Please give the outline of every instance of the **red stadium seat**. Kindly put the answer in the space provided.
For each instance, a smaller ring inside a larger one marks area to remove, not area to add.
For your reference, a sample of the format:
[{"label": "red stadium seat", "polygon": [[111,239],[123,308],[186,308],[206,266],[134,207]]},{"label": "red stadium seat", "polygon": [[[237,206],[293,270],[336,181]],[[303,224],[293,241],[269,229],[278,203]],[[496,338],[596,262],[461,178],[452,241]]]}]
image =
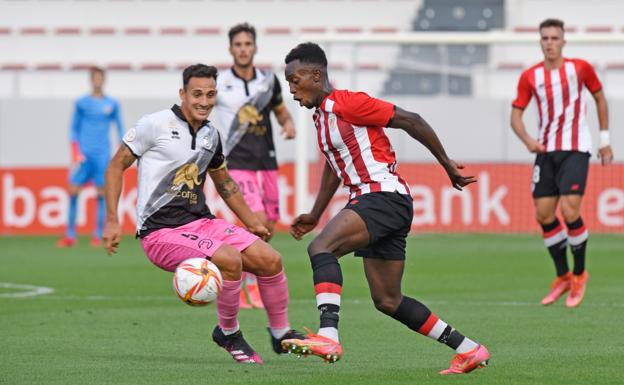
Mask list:
[{"label": "red stadium seat", "polygon": [[357,69],[355,70],[364,71],[378,71],[383,69],[382,65],[378,63],[357,63],[355,67]]},{"label": "red stadium seat", "polygon": [[360,27],[338,27],[334,30],[338,33],[360,33],[362,32],[362,28]]},{"label": "red stadium seat", "polygon": [[221,29],[218,27],[199,27],[194,30],[194,33],[198,35],[217,35],[221,33]]},{"label": "red stadium seat", "polygon": [[312,34],[319,33],[325,33],[329,30],[325,27],[304,27],[300,28],[300,33],[306,34],[308,33]]},{"label": "red stadium seat", "polygon": [[54,30],[56,35],[77,35],[81,34],[81,29],[78,27],[59,27]]},{"label": "red stadium seat", "polygon": [[605,67],[606,70],[624,70],[624,62],[612,62],[606,64]]},{"label": "red stadium seat", "polygon": [[63,69],[63,67],[61,63],[42,63],[35,65],[35,69],[41,71],[58,71]]},{"label": "red stadium seat", "polygon": [[110,63],[106,65],[106,68],[109,70],[113,70],[128,71],[133,69],[133,66],[129,63]]},{"label": "red stadium seat", "polygon": [[168,69],[168,68],[167,64],[163,63],[143,63],[140,65],[140,69],[146,71],[164,71]]},{"label": "red stadium seat", "polygon": [[46,29],[43,27],[25,27],[20,30],[21,35],[42,35],[46,33]]},{"label": "red stadium seat", "polygon": [[160,28],[159,33],[162,35],[185,35],[186,33],[186,29],[182,27],[162,27],[164,28]]},{"label": "red stadium seat", "polygon": [[268,35],[287,35],[292,33],[292,32],[291,28],[287,27],[269,27],[265,29],[265,33]]},{"label": "red stadium seat", "polygon": [[129,27],[124,30],[125,35],[146,35],[150,34],[151,30],[147,27]]},{"label": "red stadium seat", "polygon": [[585,32],[590,33],[610,33],[614,32],[614,28],[611,26],[589,26],[585,28]]},{"label": "red stadium seat", "polygon": [[95,64],[93,63],[75,63],[70,65],[70,70],[81,71],[85,70],[89,70],[95,66]]},{"label": "red stadium seat", "polygon": [[496,69],[499,70],[521,70],[525,68],[525,64],[518,62],[501,62],[497,64]]},{"label": "red stadium seat", "polygon": [[540,30],[539,29],[538,27],[528,26],[517,26],[513,28],[513,32],[520,33],[536,33]]},{"label": "red stadium seat", "polygon": [[22,63],[5,63],[0,66],[0,69],[8,71],[17,71],[26,70],[27,68],[26,64]]},{"label": "red stadium seat", "polygon": [[370,29],[371,34],[372,33],[398,33],[399,31],[399,29],[395,27],[374,27]]},{"label": "red stadium seat", "polygon": [[9,35],[11,33],[11,29],[7,27],[0,27],[0,35]]},{"label": "red stadium seat", "polygon": [[116,31],[114,27],[92,27],[94,28],[90,28],[89,33],[92,35],[111,35],[115,34]]}]

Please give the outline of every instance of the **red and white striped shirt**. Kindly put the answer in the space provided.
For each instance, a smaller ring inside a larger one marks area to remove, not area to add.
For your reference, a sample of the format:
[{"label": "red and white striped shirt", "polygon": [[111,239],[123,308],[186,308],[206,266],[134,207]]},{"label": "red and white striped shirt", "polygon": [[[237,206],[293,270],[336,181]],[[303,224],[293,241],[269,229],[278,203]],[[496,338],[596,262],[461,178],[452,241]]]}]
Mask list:
[{"label": "red and white striped shirt", "polygon": [[351,198],[367,193],[383,191],[392,192],[396,191],[402,194],[410,194],[408,186],[396,171],[396,160],[395,153],[383,129],[394,115],[394,105],[384,101],[370,97],[366,93],[343,90],[333,90],[315,111],[314,118],[319,146],[336,176],[341,179],[348,190]]},{"label": "red and white striped shirt", "polygon": [[601,90],[602,86],[591,64],[581,59],[572,59],[564,58],[564,63],[559,69],[547,70],[542,62],[535,65],[522,73],[518,85],[518,91],[516,99],[512,103],[513,107],[523,109],[529,104],[531,97],[535,95],[539,114],[539,122],[538,141],[546,147],[546,151],[571,151],[590,152],[592,147],[590,131],[586,119],[586,101],[587,95],[583,93],[583,85],[593,94]]}]

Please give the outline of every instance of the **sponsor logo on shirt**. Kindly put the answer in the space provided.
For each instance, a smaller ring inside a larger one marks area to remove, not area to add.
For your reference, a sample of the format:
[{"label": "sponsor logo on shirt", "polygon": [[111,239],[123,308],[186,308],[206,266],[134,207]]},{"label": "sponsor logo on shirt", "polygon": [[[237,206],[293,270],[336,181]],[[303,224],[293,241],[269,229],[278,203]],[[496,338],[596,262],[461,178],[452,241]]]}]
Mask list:
[{"label": "sponsor logo on shirt", "polygon": [[[172,185],[166,193],[177,196],[188,200],[190,204],[196,204],[198,200],[198,195],[192,191],[195,187],[200,185],[201,181],[199,177],[199,167],[194,163],[188,163],[178,168],[173,179]],[[186,185],[189,191],[181,191],[182,186]]]},{"label": "sponsor logo on shirt", "polygon": [[256,108],[256,107],[250,104],[245,104],[239,111],[237,115],[239,124],[242,125],[248,124],[249,126],[246,133],[252,134],[257,136],[261,136],[266,134],[268,130],[266,126],[257,124],[263,121],[263,116]]},{"label": "sponsor logo on shirt", "polygon": [[263,117],[254,106],[250,104],[246,104],[239,110],[238,115],[238,120],[240,125],[246,124],[255,125],[262,120]]}]

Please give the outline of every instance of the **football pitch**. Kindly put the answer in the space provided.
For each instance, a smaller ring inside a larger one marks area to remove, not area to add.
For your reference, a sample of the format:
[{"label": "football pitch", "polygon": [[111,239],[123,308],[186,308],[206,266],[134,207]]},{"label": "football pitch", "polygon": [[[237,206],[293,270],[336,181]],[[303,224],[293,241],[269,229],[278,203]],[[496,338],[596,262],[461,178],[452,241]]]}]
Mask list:
[{"label": "football pitch", "polygon": [[[375,310],[370,299],[360,258],[342,257],[344,288],[340,325],[345,357],[336,364],[324,364],[318,357],[298,358],[292,355],[276,356],[270,347],[264,311],[241,310],[240,323],[248,341],[266,362],[262,367],[236,364],[228,354],[213,343],[210,336],[217,319],[214,305],[194,309],[178,300],[171,287],[171,275],[151,265],[134,239],[125,237],[118,254],[109,258],[103,251],[90,248],[86,238],[74,249],[58,250],[52,237],[0,237],[0,384],[151,384],[359,384],[624,384],[624,335],[621,329],[624,318],[624,235],[591,235],[588,247],[589,284],[584,303],[577,309],[566,309],[562,301],[550,307],[539,306],[555,271],[538,235],[419,235],[410,237],[403,292],[424,302],[443,320],[490,348],[490,366],[463,376],[447,377],[436,374],[447,367],[453,353],[449,348],[417,334]],[[282,253],[288,273],[291,300],[290,317],[293,328],[306,326],[314,330],[318,325],[310,267],[305,251],[309,237],[298,243],[285,234],[278,234],[272,244]]]}]

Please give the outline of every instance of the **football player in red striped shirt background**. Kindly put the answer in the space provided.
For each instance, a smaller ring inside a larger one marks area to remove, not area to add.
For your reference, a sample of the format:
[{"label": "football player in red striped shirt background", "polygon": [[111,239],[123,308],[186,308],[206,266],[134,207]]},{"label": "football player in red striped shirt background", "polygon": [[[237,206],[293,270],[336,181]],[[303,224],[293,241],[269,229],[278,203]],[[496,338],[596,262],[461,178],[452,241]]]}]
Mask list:
[{"label": "football player in red striped shirt background", "polygon": [[[523,72],[519,80],[517,96],[512,105],[511,126],[530,152],[537,153],[532,178],[532,193],[536,209],[536,217],[543,230],[544,242],[555,264],[557,276],[551,285],[551,290],[542,300],[542,305],[551,305],[567,292],[566,307],[578,307],[584,296],[588,275],[584,267],[588,232],[580,215],[580,209],[588,172],[590,152],[592,148],[591,137],[586,117],[585,87],[596,101],[600,131],[599,155],[603,165],[611,163],[613,156],[609,141],[608,120],[608,108],[601,84],[591,64],[583,60],[563,57],[562,50],[565,45],[563,20],[547,19],[540,24],[540,43],[545,59]],[[537,140],[528,134],[522,119],[524,110],[533,96],[536,101],[539,118]],[[574,259],[574,270],[570,273],[567,260],[567,247],[569,243]],[[556,209],[559,204],[567,229],[567,233],[556,216]]]}]

